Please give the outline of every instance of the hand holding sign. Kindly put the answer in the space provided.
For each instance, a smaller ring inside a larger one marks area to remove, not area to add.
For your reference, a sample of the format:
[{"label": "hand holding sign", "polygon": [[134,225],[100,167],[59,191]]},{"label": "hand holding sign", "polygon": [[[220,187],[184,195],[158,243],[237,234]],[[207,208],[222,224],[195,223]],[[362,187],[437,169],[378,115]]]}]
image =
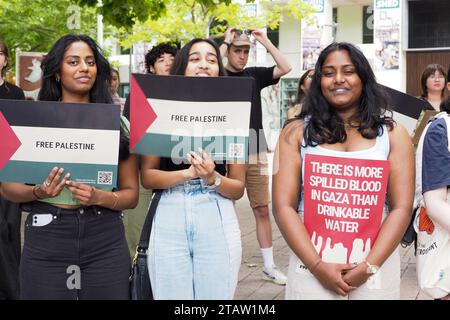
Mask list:
[{"label": "hand holding sign", "polygon": [[207,150],[211,158],[215,160],[224,160],[245,161],[248,157],[248,147],[252,84],[252,79],[248,78],[214,77],[198,77],[162,76],[146,74],[133,74],[130,81],[131,85],[130,106],[130,149],[133,153],[153,155],[175,159],[181,159],[192,150],[196,150],[200,147]]},{"label": "hand holding sign", "polygon": [[72,193],[74,199],[79,201],[82,205],[88,206],[92,205],[96,205],[100,203],[99,194],[100,193],[96,192],[97,189],[92,186],[72,181],[67,181],[66,184],[68,188]]},{"label": "hand holding sign", "polygon": [[41,200],[41,199],[52,198],[58,196],[61,192],[65,185],[67,180],[70,178],[70,173],[67,173],[61,181],[60,180],[62,175],[65,169],[63,168],[54,167],[45,180],[42,185],[38,186],[33,189],[33,192],[36,197]]},{"label": "hand holding sign", "polygon": [[215,163],[208,154],[204,150],[200,148],[199,150],[202,156],[200,156],[192,150],[187,156],[187,160],[192,166],[195,170],[198,177],[200,177],[203,181],[209,185],[211,185],[213,182],[210,181],[214,176]]},{"label": "hand holding sign", "polygon": [[[63,167],[70,172],[72,180],[106,187],[115,187],[117,180],[117,171],[120,135],[120,111],[118,106],[95,103],[91,104],[67,103],[56,101],[34,101],[4,100],[0,99],[0,180],[6,182],[23,182],[33,184],[41,184],[54,167]],[[43,188],[34,190],[44,196]]]}]

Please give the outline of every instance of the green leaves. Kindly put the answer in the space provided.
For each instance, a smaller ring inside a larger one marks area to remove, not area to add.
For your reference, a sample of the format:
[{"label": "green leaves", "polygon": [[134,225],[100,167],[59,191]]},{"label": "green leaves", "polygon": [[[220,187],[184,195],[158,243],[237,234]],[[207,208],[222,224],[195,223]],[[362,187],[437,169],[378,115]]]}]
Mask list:
[{"label": "green leaves", "polygon": [[15,48],[24,51],[47,52],[57,39],[68,33],[83,33],[95,38],[97,33],[97,15],[102,14],[104,26],[104,38],[111,36],[120,40],[123,47],[131,48],[132,44],[141,41],[147,42],[154,41],[158,42],[167,41],[184,43],[195,37],[221,37],[228,26],[240,28],[263,28],[267,26],[273,28],[277,27],[283,15],[289,15],[297,19],[302,19],[312,12],[312,7],[301,0],[274,1],[266,0],[260,0],[258,14],[249,15],[249,11],[255,12],[253,5],[254,0],[246,0],[247,6],[232,0],[103,0],[101,5],[95,0],[0,0],[0,36],[12,50],[11,62],[15,61]]},{"label": "green leaves", "polygon": [[[133,43],[142,41],[147,42],[153,41],[158,42],[164,42],[168,41],[185,43],[195,37],[221,37],[228,26],[234,26],[241,29],[245,28],[260,29],[265,27],[276,28],[284,15],[291,16],[297,19],[301,19],[313,12],[311,6],[300,0],[278,1],[260,0],[260,9],[257,15],[249,15],[248,7],[231,0],[171,0],[165,1],[165,11],[156,19],[149,17],[146,21],[136,20],[131,33],[127,31],[120,44],[125,47],[131,47]],[[254,0],[250,0],[246,4],[251,6]]]},{"label": "green leaves", "polygon": [[148,19],[157,19],[166,13],[166,1],[162,0],[123,0],[119,1],[115,0],[102,0],[102,4],[100,7],[97,0],[78,0],[77,3],[86,7],[92,7],[96,9],[98,14],[102,15],[105,23],[109,24],[118,28],[123,28],[130,31],[137,21],[145,21]]},{"label": "green leaves", "polygon": [[[63,35],[69,33],[83,33],[95,37],[96,33],[96,19],[95,10],[88,8],[78,8],[79,17],[75,11],[68,10],[73,3],[66,0],[0,0],[0,38],[3,39],[11,50],[11,62],[15,62],[15,49],[19,49],[23,51],[47,52],[57,39]],[[78,24],[71,24],[72,18],[76,19],[80,28],[72,29],[68,28]]]},{"label": "green leaves", "polygon": [[[95,8],[99,14],[103,15],[104,22],[109,24],[118,28],[123,28],[130,32],[136,23],[143,23],[149,20],[156,21],[162,18],[166,18],[168,13],[168,8],[178,7],[187,4],[193,8],[198,6],[204,13],[214,11],[218,6],[223,5],[227,6],[232,4],[232,0],[197,0],[195,1],[189,0],[123,0],[119,1],[115,0],[102,0],[102,4],[100,7],[97,0],[77,0],[77,3],[83,6]],[[254,2],[254,0],[247,0],[247,2]]]}]

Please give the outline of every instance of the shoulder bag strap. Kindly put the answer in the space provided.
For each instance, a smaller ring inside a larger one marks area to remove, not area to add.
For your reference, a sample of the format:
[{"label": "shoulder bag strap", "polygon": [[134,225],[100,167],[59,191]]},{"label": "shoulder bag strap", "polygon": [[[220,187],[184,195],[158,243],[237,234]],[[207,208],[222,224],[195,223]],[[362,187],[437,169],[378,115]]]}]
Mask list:
[{"label": "shoulder bag strap", "polygon": [[142,230],[140,239],[137,250],[139,252],[146,252],[148,248],[151,231],[152,227],[153,219],[154,216],[160,199],[162,194],[162,190],[154,190],[154,192],[148,212]]}]

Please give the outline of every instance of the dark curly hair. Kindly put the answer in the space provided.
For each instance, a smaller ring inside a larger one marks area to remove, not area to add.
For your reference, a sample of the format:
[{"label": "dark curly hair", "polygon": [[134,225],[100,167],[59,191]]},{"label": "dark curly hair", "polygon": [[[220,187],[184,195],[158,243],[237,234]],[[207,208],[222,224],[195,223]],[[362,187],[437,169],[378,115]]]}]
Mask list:
[{"label": "dark curly hair", "polygon": [[162,43],[153,47],[145,56],[145,63],[146,69],[148,73],[151,73],[150,68],[150,67],[154,67],[156,60],[164,54],[166,53],[175,56],[177,52],[177,48],[175,47],[170,43]]},{"label": "dark curly hair", "polygon": [[359,104],[359,110],[350,120],[364,138],[373,139],[383,133],[383,125],[385,125],[391,130],[395,123],[392,117],[388,103],[388,99],[383,89],[377,83],[373,72],[368,61],[362,52],[355,46],[349,43],[343,42],[331,44],[324,49],[319,56],[315,66],[315,70],[309,92],[305,99],[300,115],[292,120],[305,119],[305,125],[304,140],[306,145],[314,146],[326,143],[328,144],[341,143],[345,142],[347,138],[344,122],[335,109],[326,99],[323,95],[321,85],[322,67],[328,55],[336,51],[346,50],[352,62],[361,81],[363,86]]}]

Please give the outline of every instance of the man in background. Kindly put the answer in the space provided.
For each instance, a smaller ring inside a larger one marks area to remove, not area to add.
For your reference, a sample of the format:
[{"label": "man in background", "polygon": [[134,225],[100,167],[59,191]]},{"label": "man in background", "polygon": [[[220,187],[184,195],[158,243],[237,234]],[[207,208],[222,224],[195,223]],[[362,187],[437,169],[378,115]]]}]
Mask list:
[{"label": "man in background", "polygon": [[[256,221],[256,232],[264,263],[263,273],[265,278],[277,284],[282,285],[286,284],[286,277],[279,269],[274,262],[272,240],[272,231],[268,205],[270,201],[267,150],[267,144],[262,124],[261,89],[279,82],[280,77],[290,72],[292,68],[287,60],[268,38],[266,34],[258,30],[240,31],[230,27],[225,33],[225,38],[220,47],[221,55],[229,59],[225,66],[228,76],[245,77],[250,77],[254,79],[253,83],[250,122],[249,149],[249,163],[246,169],[246,190]],[[246,68],[252,43],[249,38],[249,34],[253,36],[258,42],[264,46],[277,64],[271,67],[250,67]]]}]

